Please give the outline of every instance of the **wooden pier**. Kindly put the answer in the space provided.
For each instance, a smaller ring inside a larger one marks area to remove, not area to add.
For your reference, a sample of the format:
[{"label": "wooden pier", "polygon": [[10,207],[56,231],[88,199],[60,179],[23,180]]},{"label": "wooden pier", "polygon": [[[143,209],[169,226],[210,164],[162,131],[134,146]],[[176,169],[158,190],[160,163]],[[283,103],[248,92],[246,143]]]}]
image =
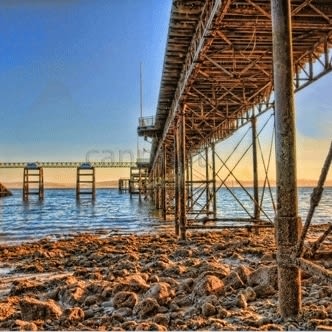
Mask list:
[{"label": "wooden pier", "polygon": [[76,185],[76,200],[80,200],[82,196],[85,197],[91,197],[92,200],[94,200],[96,195],[95,180],[95,168],[88,163],[84,163],[77,168]]},{"label": "wooden pier", "polygon": [[148,170],[145,165],[139,165],[136,167],[131,167],[130,169],[129,190],[130,196],[137,195],[141,200],[141,197],[146,195],[147,191],[147,184]]},{"label": "wooden pier", "polygon": [[23,173],[23,199],[24,201],[28,201],[31,195],[32,196],[38,196],[39,201],[44,199],[44,183],[43,168],[34,163],[28,163],[26,167],[24,168]]},{"label": "wooden pier", "polygon": [[118,181],[118,189],[120,193],[125,193],[129,192],[130,184],[130,179],[128,178],[120,178]]},{"label": "wooden pier", "polygon": [[[221,228],[224,220],[217,218],[216,193],[222,189],[228,191],[248,217],[241,221],[240,228],[244,225],[258,227],[269,225],[276,228],[278,251],[279,287],[280,312],[284,318],[292,318],[298,315],[301,306],[298,264],[289,257],[296,257],[295,249],[299,242],[301,221],[298,216],[297,205],[296,153],[294,115],[294,93],[307,86],[332,70],[332,6],[329,0],[301,1],[297,0],[231,1],[214,0],[210,1],[173,1],[158,103],[155,117],[139,118],[138,135],[152,139],[148,181],[149,196],[157,208],[162,210],[165,220],[169,213],[174,218],[175,234],[185,241],[187,229]],[[275,144],[277,176],[277,206],[275,219],[269,219],[264,210],[262,194],[272,190],[268,176],[273,142]],[[267,153],[263,153],[260,142],[262,129],[257,130],[256,121],[261,115],[270,113],[276,129],[271,136],[271,148]],[[235,169],[250,152],[252,156],[252,179],[253,192],[249,191],[236,175]],[[240,128],[247,129],[244,136],[236,143],[230,155],[216,150],[216,146],[227,140]],[[234,181],[250,199],[252,207],[245,206],[231,188],[230,181]],[[200,178],[195,173],[194,161],[200,154],[205,163]],[[238,147],[250,142],[233,166],[229,162],[238,152]],[[260,176],[264,179],[262,193],[258,187]],[[259,175],[259,162],[264,173]],[[232,221],[236,224],[238,218],[234,217]],[[213,221],[212,225],[204,221]]]}]

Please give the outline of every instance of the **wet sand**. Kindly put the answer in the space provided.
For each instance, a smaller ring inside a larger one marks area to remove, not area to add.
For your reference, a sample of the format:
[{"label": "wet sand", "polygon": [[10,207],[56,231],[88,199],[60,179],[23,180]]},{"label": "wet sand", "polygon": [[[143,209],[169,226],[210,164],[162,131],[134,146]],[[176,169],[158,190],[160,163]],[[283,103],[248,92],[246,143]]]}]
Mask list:
[{"label": "wet sand", "polygon": [[[283,321],[278,313],[277,273],[273,229],[262,229],[259,235],[244,229],[226,229],[218,232],[188,232],[188,241],[180,241],[172,234],[123,235],[111,234],[105,236],[84,234],[56,241],[48,239],[17,245],[0,245],[0,329],[7,330],[221,330],[332,330],[332,284],[320,281],[316,276],[302,275],[303,310],[301,316],[295,321]],[[332,268],[332,254],[325,256],[319,263],[330,269]],[[311,230],[309,241],[320,235],[317,228]],[[322,249],[332,253],[331,242]]]}]

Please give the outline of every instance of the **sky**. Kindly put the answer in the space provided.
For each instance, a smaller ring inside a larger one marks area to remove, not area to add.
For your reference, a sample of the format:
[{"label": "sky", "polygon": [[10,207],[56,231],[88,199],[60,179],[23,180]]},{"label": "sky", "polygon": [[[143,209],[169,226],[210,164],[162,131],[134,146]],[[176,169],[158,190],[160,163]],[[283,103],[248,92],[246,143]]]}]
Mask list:
[{"label": "sky", "polygon": [[[120,155],[126,155],[128,159],[136,158],[137,140],[140,150],[150,148],[149,143],[137,138],[136,132],[140,110],[140,64],[142,64],[143,90],[143,115],[154,115],[158,99],[171,5],[171,0],[22,0],[1,0],[0,7],[0,161],[73,161],[86,160],[89,155],[99,161],[112,157],[116,162]],[[316,178],[326,154],[332,135],[332,106],[329,92],[332,78],[331,73],[296,95],[298,139],[299,178]],[[21,173],[0,170],[0,179],[21,179]],[[129,170],[115,170],[111,175],[104,170],[104,177],[119,177]],[[58,181],[60,176],[50,172],[49,176]]]}]

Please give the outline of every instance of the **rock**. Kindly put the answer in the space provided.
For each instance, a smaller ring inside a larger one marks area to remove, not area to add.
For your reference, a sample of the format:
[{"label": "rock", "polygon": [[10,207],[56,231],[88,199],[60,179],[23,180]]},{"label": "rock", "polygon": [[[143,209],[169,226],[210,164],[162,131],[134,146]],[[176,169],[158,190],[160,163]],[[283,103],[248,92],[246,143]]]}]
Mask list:
[{"label": "rock", "polygon": [[99,296],[95,295],[90,295],[86,297],[84,301],[84,305],[86,306],[90,306],[99,302],[100,299]]},{"label": "rock", "polygon": [[219,295],[223,292],[224,286],[224,282],[217,277],[212,275],[206,275],[195,284],[193,291],[194,296],[205,296],[215,294],[215,295]]},{"label": "rock", "polygon": [[268,297],[275,294],[276,292],[275,288],[270,285],[259,285],[253,288],[253,289],[255,293],[257,298],[263,298]]},{"label": "rock", "polygon": [[29,297],[25,297],[19,301],[22,319],[26,321],[43,320],[52,319],[50,320],[59,319],[62,314],[62,310],[60,306],[53,300],[49,300],[45,302]]},{"label": "rock", "polygon": [[249,276],[253,271],[252,269],[243,265],[241,265],[235,269],[234,272],[236,272],[244,284],[247,284]]},{"label": "rock", "polygon": [[229,266],[220,263],[216,261],[209,262],[205,262],[203,261],[197,267],[200,274],[197,278],[201,278],[205,275],[213,275],[218,277],[221,279],[225,277],[230,273],[230,269]]},{"label": "rock", "polygon": [[316,328],[316,330],[321,331],[331,331],[332,329],[331,325],[317,325]]},{"label": "rock", "polygon": [[70,287],[64,286],[63,286],[59,288],[57,297],[59,301],[67,305],[72,306],[76,304],[82,304],[85,298],[85,288],[78,284],[79,285],[74,285]]},{"label": "rock", "polygon": [[153,317],[153,321],[157,324],[162,325],[167,327],[170,321],[170,315],[165,313],[166,314],[162,313],[159,313]]},{"label": "rock", "polygon": [[126,318],[131,316],[132,314],[132,309],[127,307],[123,307],[119,309],[114,311],[112,314],[112,321],[116,321],[122,323],[126,320]]},{"label": "rock", "polygon": [[282,331],[283,329],[280,325],[274,324],[266,324],[268,325],[264,325],[260,327],[260,330],[265,331]]},{"label": "rock", "polygon": [[176,258],[184,258],[191,257],[193,255],[193,251],[191,249],[187,248],[181,248],[181,247],[177,249],[172,255],[173,256]]},{"label": "rock", "polygon": [[242,294],[247,302],[254,301],[256,298],[256,293],[253,288],[249,287],[248,286],[245,290],[241,290],[240,293],[241,294]]},{"label": "rock", "polygon": [[132,321],[127,321],[121,324],[121,328],[123,328],[125,330],[130,331],[134,331],[136,329],[137,325],[138,325],[136,321],[130,320]]},{"label": "rock", "polygon": [[203,316],[208,317],[215,315],[217,313],[217,309],[216,308],[213,304],[209,302],[205,302],[202,306],[202,312]]},{"label": "rock", "polygon": [[112,300],[112,303],[115,308],[125,307],[132,308],[135,306],[138,300],[137,294],[133,292],[123,291],[121,291],[117,293]]},{"label": "rock", "polygon": [[236,305],[241,308],[246,309],[247,307],[247,301],[245,297],[242,293],[239,293],[237,296],[236,301]]},{"label": "rock", "polygon": [[137,303],[134,308],[134,314],[139,316],[141,319],[153,316],[154,314],[158,312],[159,306],[159,305],[156,299],[152,298],[146,298],[142,300],[143,301]]},{"label": "rock", "polygon": [[227,317],[228,317],[229,313],[229,311],[228,311],[222,307],[218,307],[217,310],[217,317],[221,319],[223,319]]},{"label": "rock", "polygon": [[259,268],[249,275],[248,282],[249,285],[252,286],[260,285],[261,286],[270,286],[276,289],[277,289],[278,276],[277,273],[277,267],[278,266],[275,265],[271,266],[264,266]]},{"label": "rock", "polygon": [[137,325],[135,329],[137,331],[165,331],[167,330],[165,326],[160,325],[153,322],[142,322]]},{"label": "rock", "polygon": [[37,325],[36,324],[32,322],[28,322],[20,320],[16,320],[15,323],[19,328],[22,331],[37,331],[38,329]]},{"label": "rock", "polygon": [[80,321],[84,320],[85,316],[85,315],[84,311],[81,308],[77,307],[73,307],[75,308],[70,308],[66,309],[64,313],[67,317],[69,321]]},{"label": "rock", "polygon": [[149,287],[144,278],[139,274],[134,274],[128,276],[124,278],[122,282],[114,286],[113,293],[113,295],[120,291],[128,291],[137,292],[146,291]]},{"label": "rock", "polygon": [[174,292],[169,284],[164,282],[160,282],[152,285],[151,285],[150,289],[146,292],[145,297],[155,298],[159,304],[159,305],[163,305],[169,302],[174,295],[175,295]]},{"label": "rock", "polygon": [[191,292],[194,285],[194,279],[192,278],[187,278],[181,281],[178,287],[178,289],[180,292],[189,293]]},{"label": "rock", "polygon": [[239,273],[237,273],[233,271],[227,276],[223,279],[223,281],[225,285],[225,287],[232,287],[233,289],[237,289],[245,286],[242,280],[238,274]]}]

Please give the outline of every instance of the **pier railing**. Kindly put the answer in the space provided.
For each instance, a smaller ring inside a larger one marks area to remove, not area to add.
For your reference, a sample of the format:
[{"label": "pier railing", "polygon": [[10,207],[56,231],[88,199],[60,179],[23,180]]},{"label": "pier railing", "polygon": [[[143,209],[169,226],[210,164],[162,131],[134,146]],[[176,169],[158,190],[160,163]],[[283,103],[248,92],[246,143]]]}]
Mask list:
[{"label": "pier railing", "polygon": [[[91,164],[91,167],[106,168],[128,168],[136,166],[136,162],[128,161],[119,161],[115,162],[111,161],[92,161],[88,163]],[[81,161],[82,162],[38,162],[34,163],[39,167],[48,168],[76,168],[81,166],[85,162]],[[27,162],[0,162],[0,168],[24,168],[31,163]]]}]

